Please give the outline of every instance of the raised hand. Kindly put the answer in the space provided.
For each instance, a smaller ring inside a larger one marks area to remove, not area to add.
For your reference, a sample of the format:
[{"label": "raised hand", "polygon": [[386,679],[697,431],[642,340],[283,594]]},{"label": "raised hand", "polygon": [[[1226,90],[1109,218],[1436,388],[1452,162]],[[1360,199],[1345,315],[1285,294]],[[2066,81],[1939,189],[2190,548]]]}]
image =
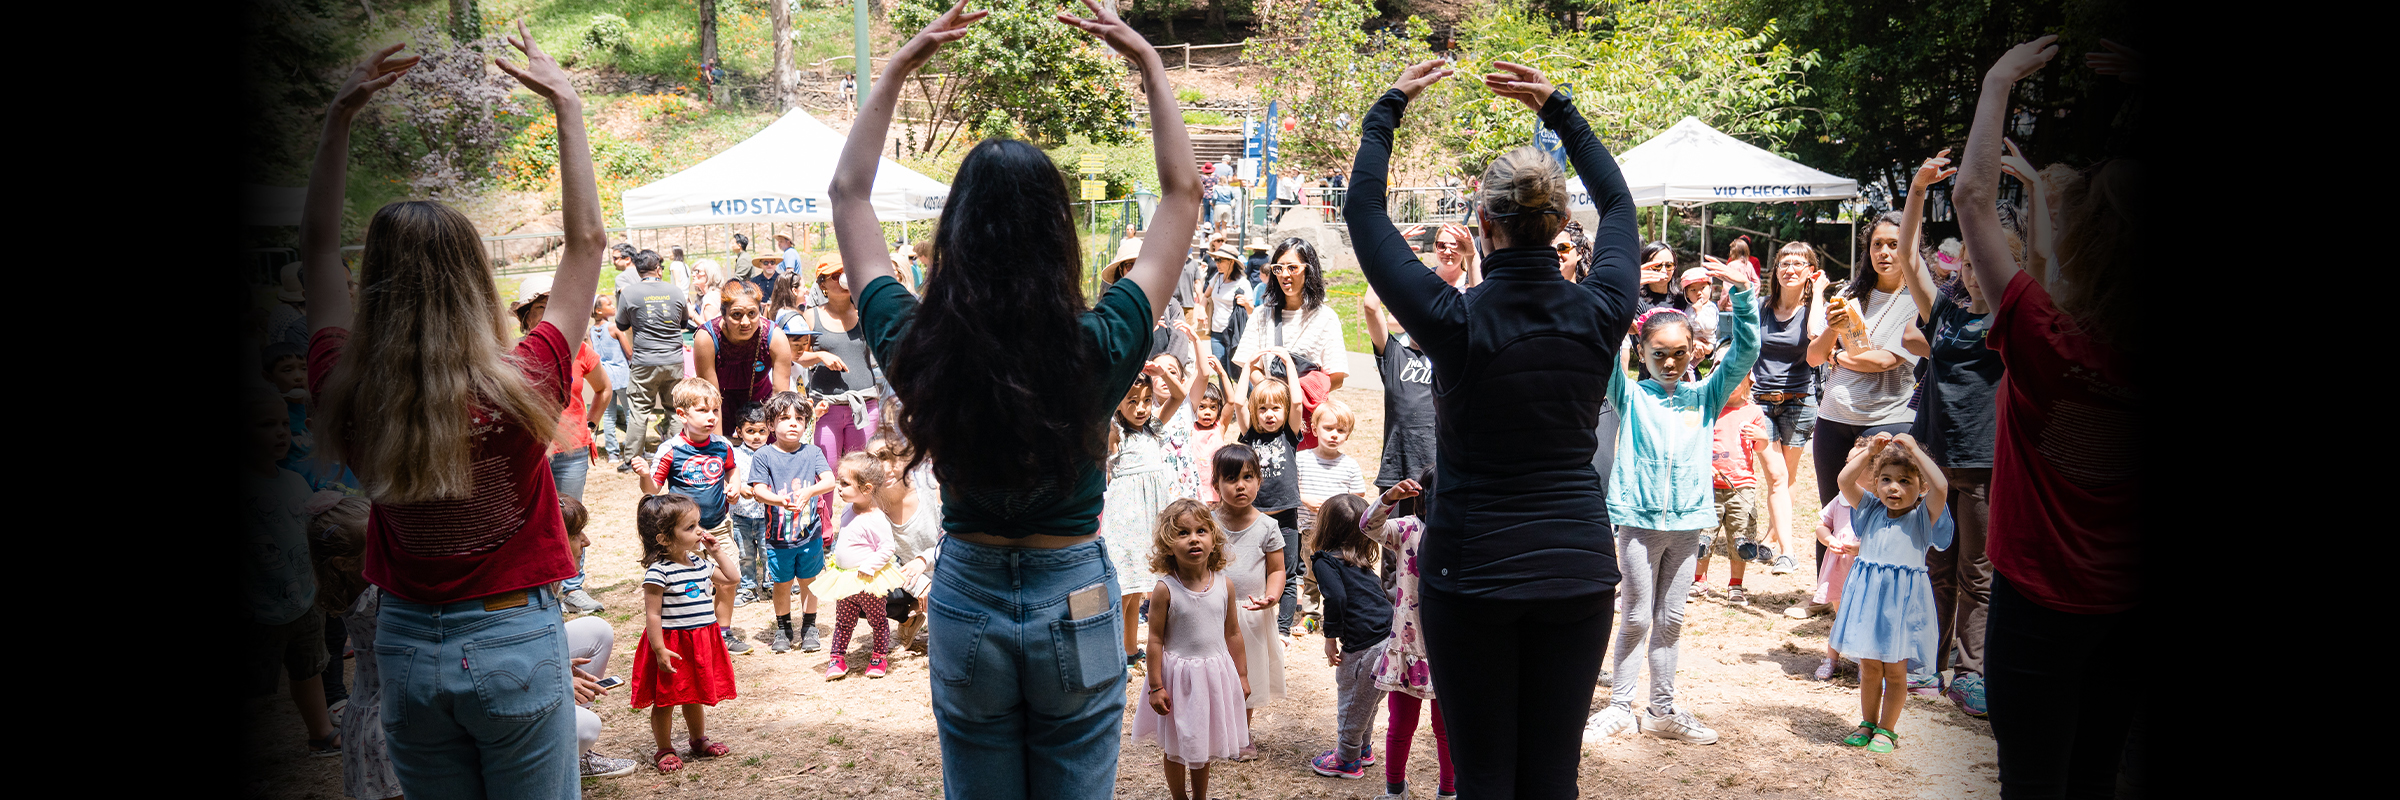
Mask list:
[{"label": "raised hand", "polygon": [[386,47],[360,62],[337,90],[333,104],[333,109],[347,117],[361,110],[374,93],[390,86],[421,59],[417,56],[393,58],[393,54],[405,47],[406,43],[397,43]]},{"label": "raised hand", "polygon": [[961,0],[935,19],[892,54],[885,70],[896,75],[907,75],[922,67],[942,45],[958,40],[966,35],[969,27],[990,13],[986,11],[965,12],[965,0]]},{"label": "raised hand", "polygon": [[1957,174],[1957,169],[1949,167],[1951,160],[1948,156],[1952,149],[1944,148],[1934,157],[1927,159],[1913,174],[1911,182],[1911,191],[1923,189]]},{"label": "raised hand", "polygon": [[2114,75],[2128,85],[2139,85],[2144,82],[2144,58],[2140,52],[2109,40],[2102,39],[2099,44],[2109,52],[2088,52],[2085,57],[2085,65],[2101,75]]},{"label": "raised hand", "polygon": [[1986,80],[2003,80],[2011,84],[2021,80],[2038,70],[2057,54],[2056,35],[2045,35],[2034,40],[2017,45],[2005,53],[1987,73]]},{"label": "raised hand", "polygon": [[2000,162],[2003,173],[2016,177],[2020,181],[2030,185],[2034,183],[2033,176],[2038,172],[2024,156],[2012,140],[2004,138],[2005,153]]},{"label": "raised hand", "polygon": [[1395,81],[1393,88],[1399,89],[1412,101],[1425,89],[1442,79],[1455,74],[1455,70],[1449,67],[1446,60],[1439,58],[1406,66]]},{"label": "raised hand", "polygon": [[1387,506],[1418,495],[1422,492],[1422,486],[1412,479],[1404,479],[1396,484],[1383,495],[1381,502]]},{"label": "raised hand", "polygon": [[1733,286],[1745,290],[1752,289],[1752,278],[1747,269],[1733,266],[1712,257],[1705,260],[1708,274]]},{"label": "raised hand", "polygon": [[1059,21],[1082,30],[1107,44],[1114,50],[1130,60],[1140,63],[1145,56],[1154,54],[1154,50],[1148,41],[1121,19],[1112,5],[1104,6],[1094,0],[1083,0],[1083,4],[1095,15],[1088,19],[1062,12],[1055,16]]},{"label": "raised hand", "polygon": [[494,62],[496,66],[536,93],[553,102],[579,98],[563,68],[532,39],[524,21],[519,20],[517,35],[507,39],[508,43],[525,55],[526,63],[521,66],[495,56]]},{"label": "raised hand", "polygon": [[1496,94],[1518,100],[1537,112],[1545,105],[1555,89],[1541,72],[1533,67],[1505,62],[1494,62],[1493,67],[1501,72],[1484,76],[1485,85]]}]

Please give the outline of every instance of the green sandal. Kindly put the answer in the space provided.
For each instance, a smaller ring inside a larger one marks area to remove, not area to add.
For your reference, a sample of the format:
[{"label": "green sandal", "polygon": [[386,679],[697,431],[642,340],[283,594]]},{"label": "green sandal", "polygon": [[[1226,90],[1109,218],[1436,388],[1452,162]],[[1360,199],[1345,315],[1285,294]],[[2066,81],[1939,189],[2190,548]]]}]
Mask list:
[{"label": "green sandal", "polygon": [[1855,732],[1841,740],[1842,744],[1855,747],[1863,747],[1868,745],[1871,741],[1873,733],[1878,730],[1872,721],[1862,720],[1858,727],[1865,733]]},{"label": "green sandal", "polygon": [[1874,732],[1875,739],[1865,746],[1868,751],[1878,753],[1890,753],[1896,749],[1899,736],[1894,732],[1878,727]]}]

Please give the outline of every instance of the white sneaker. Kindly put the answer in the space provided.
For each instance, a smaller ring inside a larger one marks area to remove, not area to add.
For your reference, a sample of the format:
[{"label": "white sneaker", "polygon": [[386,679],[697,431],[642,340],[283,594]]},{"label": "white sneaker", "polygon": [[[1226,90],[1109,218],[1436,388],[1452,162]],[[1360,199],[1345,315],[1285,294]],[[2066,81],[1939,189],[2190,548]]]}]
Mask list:
[{"label": "white sneaker", "polygon": [[1629,709],[1612,704],[1592,716],[1584,733],[1584,742],[1589,743],[1601,743],[1609,737],[1622,733],[1633,727],[1636,721]]},{"label": "white sneaker", "polygon": [[580,773],[582,778],[586,779],[619,777],[630,774],[635,771],[638,765],[634,760],[602,756],[593,751],[585,751],[581,759]]},{"label": "white sneaker", "polygon": [[1670,715],[1659,716],[1652,712],[1646,712],[1641,716],[1639,727],[1644,734],[1663,739],[1687,741],[1697,744],[1715,744],[1718,739],[1717,733],[1701,724],[1687,712],[1680,710]]},{"label": "white sneaker", "polygon": [[564,603],[580,613],[589,614],[604,610],[604,606],[589,595],[585,590],[578,589],[565,593],[562,599]]}]

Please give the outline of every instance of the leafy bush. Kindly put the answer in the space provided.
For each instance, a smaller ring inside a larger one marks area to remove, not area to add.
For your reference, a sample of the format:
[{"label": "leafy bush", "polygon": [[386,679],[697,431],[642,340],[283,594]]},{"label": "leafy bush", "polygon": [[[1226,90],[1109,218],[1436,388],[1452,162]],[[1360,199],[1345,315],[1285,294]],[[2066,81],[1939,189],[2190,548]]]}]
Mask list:
[{"label": "leafy bush", "polygon": [[591,25],[583,35],[583,42],[587,49],[598,52],[615,52],[625,50],[631,39],[631,23],[623,17],[609,13],[601,13],[593,16]]},{"label": "leafy bush", "polygon": [[1197,89],[1187,88],[1175,89],[1175,95],[1179,103],[1185,105],[1195,105],[1205,100],[1206,96]]}]

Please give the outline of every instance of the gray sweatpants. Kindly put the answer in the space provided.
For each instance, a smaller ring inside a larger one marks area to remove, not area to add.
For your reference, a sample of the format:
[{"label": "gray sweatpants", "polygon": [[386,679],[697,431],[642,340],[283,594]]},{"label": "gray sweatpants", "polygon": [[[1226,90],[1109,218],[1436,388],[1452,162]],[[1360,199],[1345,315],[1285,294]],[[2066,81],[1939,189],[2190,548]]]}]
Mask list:
[{"label": "gray sweatpants", "polygon": [[[581,669],[596,677],[607,678],[608,661],[613,645],[613,632],[607,621],[596,616],[583,616],[566,622],[565,629],[569,646],[570,663],[575,658],[590,658],[590,663],[581,665]],[[579,746],[578,754],[592,750],[596,745],[602,729],[602,723],[598,715],[588,707],[578,706],[575,710],[577,735]]]},{"label": "gray sweatpants", "polygon": [[1618,536],[1620,581],[1617,590],[1623,601],[1623,616],[1612,655],[1611,704],[1631,710],[1641,662],[1631,656],[1648,636],[1647,660],[1650,672],[1650,710],[1659,715],[1673,714],[1673,687],[1685,601],[1695,574],[1699,531],[1660,531],[1621,525]]},{"label": "gray sweatpants", "polygon": [[1338,758],[1345,762],[1358,759],[1371,740],[1377,710],[1383,703],[1386,693],[1375,686],[1373,665],[1379,648],[1371,647],[1355,653],[1343,653],[1341,663],[1336,669]]}]

